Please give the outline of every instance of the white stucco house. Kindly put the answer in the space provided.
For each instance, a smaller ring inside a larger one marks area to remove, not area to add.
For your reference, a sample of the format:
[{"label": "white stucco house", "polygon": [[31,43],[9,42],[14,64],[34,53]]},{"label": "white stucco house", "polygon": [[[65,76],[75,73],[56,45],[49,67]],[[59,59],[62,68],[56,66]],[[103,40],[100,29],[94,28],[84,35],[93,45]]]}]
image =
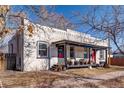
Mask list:
[{"label": "white stucco house", "polygon": [[[74,61],[78,61],[81,59],[90,62],[90,61],[95,63],[96,64],[100,64],[100,62],[107,62],[107,57],[108,51],[107,53],[108,45],[108,40],[101,40],[84,33],[75,31],[69,29],[65,30],[44,26],[38,24],[34,24],[27,20],[24,20],[24,31],[19,33],[20,34],[15,34],[12,39],[8,42],[9,52],[9,53],[13,53],[16,54],[16,68],[21,70],[23,71],[42,70],[47,70],[53,66],[55,64],[64,64],[67,68],[71,65],[68,65],[67,61],[70,60],[72,61],[72,65],[70,66],[74,66]],[[32,24],[34,28],[33,31],[33,35],[31,36],[29,36],[29,31],[27,31],[27,25],[30,25],[28,24]],[[79,66],[80,66],[80,64],[76,65]]]}]

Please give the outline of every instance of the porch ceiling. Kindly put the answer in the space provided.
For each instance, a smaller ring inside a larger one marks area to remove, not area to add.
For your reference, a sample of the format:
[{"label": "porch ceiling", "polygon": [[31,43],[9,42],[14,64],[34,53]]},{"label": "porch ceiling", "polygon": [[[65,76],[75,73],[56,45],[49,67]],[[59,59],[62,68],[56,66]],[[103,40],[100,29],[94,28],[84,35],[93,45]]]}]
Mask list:
[{"label": "porch ceiling", "polygon": [[98,49],[106,49],[110,47],[101,46],[90,44],[78,42],[73,41],[69,40],[59,40],[61,41],[52,42],[52,44],[56,44],[58,46],[64,44],[71,45],[84,47]]}]

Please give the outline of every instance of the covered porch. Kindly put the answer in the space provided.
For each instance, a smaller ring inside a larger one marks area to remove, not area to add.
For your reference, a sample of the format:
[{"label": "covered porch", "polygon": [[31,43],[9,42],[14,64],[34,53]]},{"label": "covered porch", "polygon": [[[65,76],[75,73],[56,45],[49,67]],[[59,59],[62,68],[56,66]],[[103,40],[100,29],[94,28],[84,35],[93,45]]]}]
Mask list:
[{"label": "covered porch", "polygon": [[[96,67],[97,66],[101,66],[104,64],[101,64],[107,62],[108,47],[100,46],[91,44],[83,43],[67,40],[62,40],[60,41],[54,42],[51,44],[55,44],[58,50],[58,64],[63,64],[67,67],[66,68],[84,67],[87,67],[92,66]],[[104,55],[104,57],[102,58],[98,58],[101,57]],[[101,54],[102,52],[103,50],[103,55]]]}]

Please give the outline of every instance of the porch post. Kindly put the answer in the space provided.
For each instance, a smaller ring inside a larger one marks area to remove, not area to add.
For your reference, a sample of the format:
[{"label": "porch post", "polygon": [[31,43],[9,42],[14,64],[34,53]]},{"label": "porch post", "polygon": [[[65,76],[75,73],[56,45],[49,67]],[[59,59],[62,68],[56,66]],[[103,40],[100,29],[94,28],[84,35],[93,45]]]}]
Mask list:
[{"label": "porch post", "polygon": [[95,50],[95,59],[94,60],[96,64],[96,48]]},{"label": "porch post", "polygon": [[89,50],[89,62],[91,65],[90,58],[90,47]]},{"label": "porch post", "polygon": [[90,53],[90,47],[89,49],[89,69],[93,69],[92,68],[90,57],[91,56]]},{"label": "porch post", "polygon": [[67,46],[65,42],[64,47],[64,58],[66,69],[67,67],[67,47],[65,46]]},{"label": "porch post", "polygon": [[108,64],[107,53],[107,49],[105,50],[106,52],[106,60],[105,58],[106,64]]},{"label": "porch post", "polygon": [[50,49],[50,45],[49,43],[48,50],[48,70],[50,70],[50,59],[51,53]]}]

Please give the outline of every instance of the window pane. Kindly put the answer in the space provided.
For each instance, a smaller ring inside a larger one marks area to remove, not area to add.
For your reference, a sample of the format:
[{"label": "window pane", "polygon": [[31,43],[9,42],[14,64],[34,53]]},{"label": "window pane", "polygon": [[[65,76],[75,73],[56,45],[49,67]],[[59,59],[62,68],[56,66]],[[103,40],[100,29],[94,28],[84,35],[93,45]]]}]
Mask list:
[{"label": "window pane", "polygon": [[39,49],[47,49],[47,45],[45,44],[41,44],[40,42],[39,47]]},{"label": "window pane", "polygon": [[39,50],[39,54],[42,58],[42,56],[47,56],[47,50]]}]

